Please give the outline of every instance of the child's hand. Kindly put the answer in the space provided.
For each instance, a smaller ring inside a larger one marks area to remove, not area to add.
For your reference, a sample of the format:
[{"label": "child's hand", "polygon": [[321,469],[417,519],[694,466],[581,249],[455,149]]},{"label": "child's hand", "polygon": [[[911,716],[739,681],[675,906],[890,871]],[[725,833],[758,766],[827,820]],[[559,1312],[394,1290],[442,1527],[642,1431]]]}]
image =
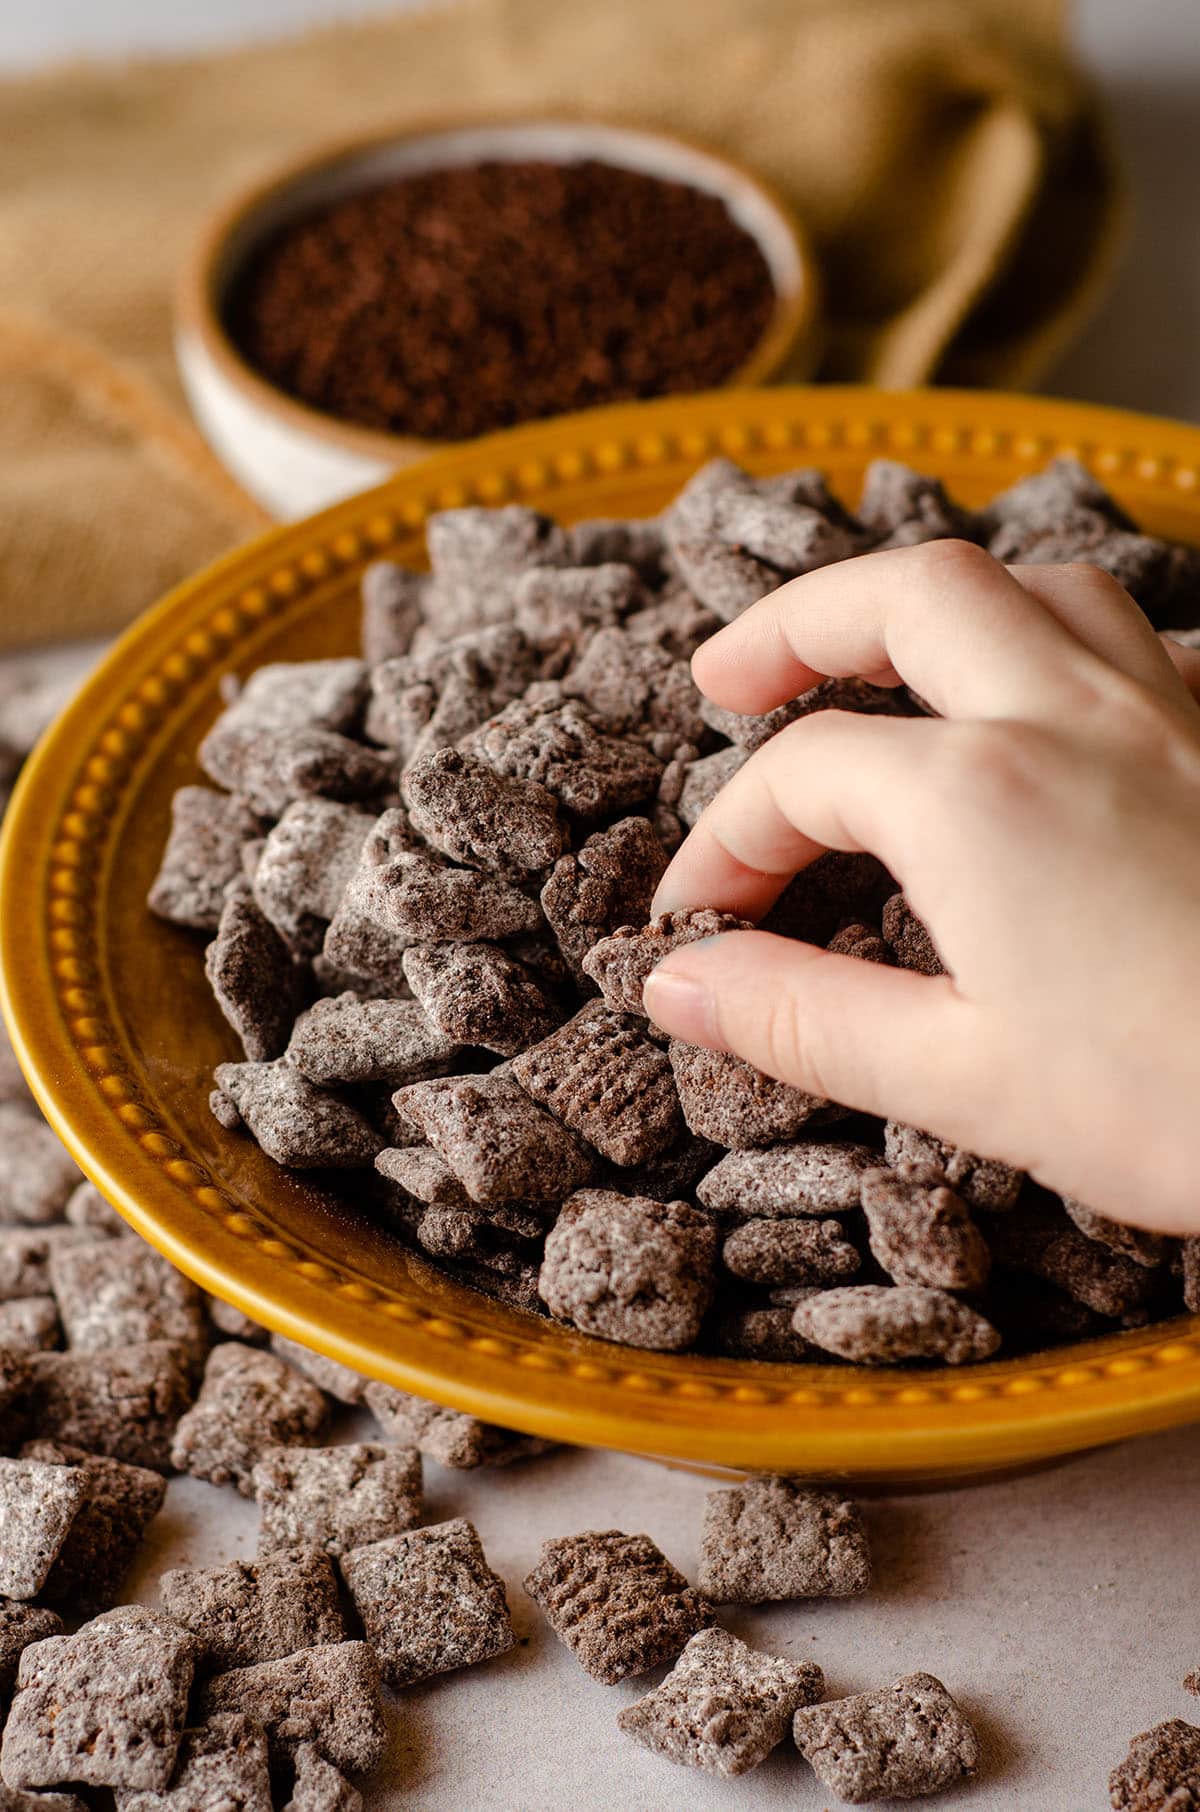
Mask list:
[{"label": "child's hand", "polygon": [[686,1040],[736,1052],[771,1074],[865,1111],[913,1123],[969,1149],[1007,1161],[1108,1215],[1174,1232],[1200,1231],[1200,713],[1180,675],[1196,665],[1186,650],[1167,651],[1125,591],[1090,566],[1006,568],[969,543],[943,542],[838,563],[785,585],[705,644],[693,660],[696,683],[725,708],[763,713],[832,675],[907,682],[943,716],[916,720],[824,712],[799,720],[755,753],[706,811],[661,881],[654,911],[706,906],[760,918],[796,871],[826,849],[871,850],[886,864],[929,929],[949,974],[932,979],[756,932],[734,933],[672,953],[648,980],[645,999],[656,1023]]}]

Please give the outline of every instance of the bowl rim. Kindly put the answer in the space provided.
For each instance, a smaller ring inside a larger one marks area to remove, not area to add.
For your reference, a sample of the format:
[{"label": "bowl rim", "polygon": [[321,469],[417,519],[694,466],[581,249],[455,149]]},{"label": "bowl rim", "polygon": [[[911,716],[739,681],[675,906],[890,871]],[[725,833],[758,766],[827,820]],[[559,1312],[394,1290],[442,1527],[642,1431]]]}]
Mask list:
[{"label": "bowl rim", "polygon": [[723,453],[773,470],[821,458],[954,453],[984,469],[1002,447],[1027,467],[1065,451],[1082,455],[1131,505],[1181,503],[1200,524],[1200,428],[1108,409],[990,393],[820,388],[733,392],[604,409],[500,433],[410,466],[380,487],[250,542],[177,588],[129,629],[25,765],[0,837],[0,1005],[39,1105],[81,1166],[133,1227],[189,1275],[257,1320],[360,1371],[499,1423],[558,1439],[725,1465],[886,1479],[941,1478],[1084,1448],[1200,1415],[1200,1319],[1182,1317],[1040,1354],[926,1371],[756,1362],[620,1348],[507,1308],[417,1263],[407,1299],[386,1289],[364,1260],[316,1264],[261,1203],[235,1201],[177,1140],[138,1087],[138,1060],[96,972],[105,921],[102,857],[122,820],[122,788],[153,758],[182,702],[214,691],[222,665],[245,665],[256,631],[302,606],[315,612],[334,578],[391,548],[406,558],[432,509],[522,496],[549,508],[587,470],[595,479],[651,467],[665,486],[703,458]]},{"label": "bowl rim", "polygon": [[753,191],[789,240],[799,279],[787,293],[775,287],[775,307],[759,341],[721,389],[743,389],[767,383],[799,348],[813,339],[821,301],[821,281],[808,235],[792,205],[775,185],[732,157],[686,135],[658,130],[612,115],[598,116],[563,108],[544,115],[502,111],[429,118],[360,135],[341,136],[282,162],[220,203],[204,222],[181,268],[174,293],[175,333],[190,336],[229,384],[282,425],[362,458],[390,464],[418,449],[431,455],[460,443],[367,428],[326,413],[288,394],[248,363],[225,328],[220,305],[219,275],[227,246],[242,232],[252,231],[255,216],[297,186],[340,164],[350,164],[401,141],[441,138],[472,130],[514,135],[523,129],[564,127],[586,133],[590,129],[691,154],[727,174],[737,186]]}]

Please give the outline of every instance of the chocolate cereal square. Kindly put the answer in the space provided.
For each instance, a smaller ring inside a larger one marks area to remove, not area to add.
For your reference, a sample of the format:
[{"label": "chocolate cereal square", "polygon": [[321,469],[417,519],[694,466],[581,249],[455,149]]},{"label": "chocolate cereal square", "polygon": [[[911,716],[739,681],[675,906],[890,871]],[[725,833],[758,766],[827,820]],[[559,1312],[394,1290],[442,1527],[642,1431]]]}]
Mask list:
[{"label": "chocolate cereal square", "polygon": [[84,1625],[74,1635],[52,1636],[25,1649],[19,1664],[17,1690],[4,1732],[0,1768],[9,1786],[29,1789],[74,1782],[123,1790],[163,1791],[170,1782],[185,1721],[196,1653],[193,1638],[166,1618],[141,1606],[121,1606]]},{"label": "chocolate cereal square", "polygon": [[0,1600],[0,1716],[1,1718],[16,1684],[19,1659],[25,1648],[48,1637],[63,1634],[64,1626],[60,1617],[52,1610],[24,1603]]},{"label": "chocolate cereal square", "polygon": [[287,1062],[266,1063],[227,1063],[217,1066],[214,1077],[219,1091],[233,1102],[236,1111],[264,1152],[282,1166],[299,1169],[370,1168],[384,1141],[361,1113],[335,1096],[316,1087]]},{"label": "chocolate cereal square", "polygon": [[475,1527],[463,1518],[399,1534],[343,1554],[340,1566],[369,1641],[378,1658],[383,1679],[393,1688],[488,1659],[507,1651],[515,1642],[502,1580],[489,1568]]},{"label": "chocolate cereal square", "polygon": [[546,1036],[560,1017],[531,972],[493,943],[416,944],[404,954],[404,973],[424,1013],[454,1050],[464,1045],[477,1046],[509,1057]]},{"label": "chocolate cereal square", "polygon": [[[1064,1211],[1081,1233],[1089,1239],[1146,1268],[1154,1268],[1166,1262],[1169,1251],[1169,1242],[1166,1236],[1116,1222],[1092,1209],[1076,1199],[1063,1196],[1061,1200]],[[2,1325],[0,1327],[0,1344],[3,1340]]]},{"label": "chocolate cereal square", "polygon": [[817,1350],[792,1327],[794,1307],[748,1307],[734,1306],[719,1316],[714,1333],[716,1350],[731,1357],[760,1361],[791,1363],[812,1359]]},{"label": "chocolate cereal square", "polygon": [[422,1468],[418,1451],[411,1446],[360,1443],[324,1448],[276,1448],[268,1450],[253,1468],[252,1481],[260,1516],[258,1547],[260,1557],[306,1545],[335,1557],[407,1530],[420,1520],[422,1508]]},{"label": "chocolate cereal square", "polygon": [[425,602],[432,583],[429,575],[410,571],[392,561],[378,560],[367,566],[363,573],[360,588],[362,601],[361,638],[364,660],[372,667],[385,660],[405,654],[423,617]]},{"label": "chocolate cereal square", "polygon": [[0,1225],[41,1226],[61,1220],[68,1198],[81,1180],[79,1170],[57,1137],[33,1106],[18,1102],[0,1102]]},{"label": "chocolate cereal square", "polygon": [[58,1224],[37,1227],[0,1227],[0,1302],[51,1294],[50,1261],[56,1251],[75,1244],[92,1245],[98,1236],[92,1231]]},{"label": "chocolate cereal square", "polygon": [[836,1220],[763,1218],[744,1221],[726,1235],[722,1249],[722,1262],[728,1271],[750,1283],[763,1286],[834,1284],[853,1276],[862,1266],[858,1250],[845,1237],[845,1228]]},{"label": "chocolate cereal square", "polygon": [[898,893],[889,898],[883,907],[882,922],[883,935],[900,966],[930,977],[945,974],[945,968],[925,925],[912,910],[903,894]]},{"label": "chocolate cereal square", "polygon": [[160,917],[185,927],[215,931],[220,921],[227,885],[241,875],[241,847],[262,832],[262,820],[242,799],[199,786],[178,788],[172,800],[172,825],[162,862],[148,897],[149,908]]},{"label": "chocolate cereal square", "polygon": [[568,1199],[547,1238],[538,1291],[554,1318],[610,1341],[656,1350],[680,1351],[695,1342],[713,1293],[717,1237],[711,1218],[683,1201],[664,1203],[602,1190],[582,1190]]},{"label": "chocolate cereal square", "polygon": [[734,1151],[763,1146],[789,1139],[812,1121],[829,1117],[830,1102],[770,1077],[731,1053],[719,1052],[673,1039],[669,1047],[669,1058],[685,1122],[692,1132]]},{"label": "chocolate cereal square", "polygon": [[71,1470],[85,1482],[87,1492],[38,1595],[44,1603],[58,1606],[72,1614],[95,1614],[111,1607],[116,1601],[149,1524],[161,1509],[167,1491],[164,1477],[149,1468],[86,1452],[77,1446],[46,1440],[34,1440],[23,1446],[20,1457]]},{"label": "chocolate cereal square", "polygon": [[351,990],[316,1002],[294,1020],[285,1060],[317,1087],[337,1087],[378,1082],[394,1088],[444,1072],[465,1042],[449,1035],[431,1020],[419,1001],[404,999],[368,999]]},{"label": "chocolate cereal square", "polygon": [[915,1284],[950,1290],[978,1290],[987,1280],[991,1262],[989,1248],[961,1198],[947,1185],[938,1167],[907,1164],[899,1171],[880,1167],[866,1172],[862,1184],[862,1204],[867,1220],[870,1249],[878,1264],[899,1284]]},{"label": "chocolate cereal square", "polygon": [[80,1182],[71,1195],[65,1207],[65,1219],[73,1227],[87,1230],[94,1236],[99,1233],[121,1234],[126,1231],[126,1223],[91,1182]]},{"label": "chocolate cereal square", "polygon": [[583,960],[593,945],[620,926],[645,923],[655,889],[667,866],[667,854],[649,819],[634,816],[588,836],[576,852],[561,857],[541,891],[541,905],[576,982],[584,984]]},{"label": "chocolate cereal square", "polygon": [[431,1147],[418,1144],[387,1149],[376,1157],[376,1170],[416,1202],[447,1207],[465,1207],[470,1205],[471,1198],[445,1162]]},{"label": "chocolate cereal square", "polygon": [[619,627],[606,627],[591,636],[562,681],[566,695],[581,698],[609,733],[642,741],[661,759],[668,759],[681,744],[695,750],[710,741],[700,709],[701,699],[687,660],[675,658],[657,645],[636,640]]},{"label": "chocolate cereal square", "polygon": [[39,1593],[89,1491],[81,1473],[27,1459],[0,1458],[0,1594],[15,1599],[32,1599]]},{"label": "chocolate cereal square", "polygon": [[273,1446],[304,1445],[323,1432],[328,1413],[325,1398],[317,1387],[272,1353],[233,1341],[217,1346],[210,1355],[197,1402],[177,1424],[170,1459],[176,1469],[218,1484],[234,1483],[243,1495],[252,1496],[252,1469],[265,1450]]},{"label": "chocolate cereal square", "polygon": [[970,1778],[977,1769],[981,1750],[974,1730],[946,1688],[933,1675],[921,1672],[900,1678],[890,1687],[799,1710],[793,1720],[793,1740],[823,1785],[853,1805],[891,1797],[912,1798],[936,1792]]},{"label": "chocolate cereal square", "polygon": [[260,1725],[238,1712],[218,1713],[201,1726],[185,1730],[180,1741],[174,1775],[167,1789],[118,1794],[118,1812],[265,1812],[271,1803],[267,1742]]},{"label": "chocolate cereal square", "polygon": [[494,1075],[450,1078],[443,1082],[426,1082],[399,1090],[395,1098],[398,1107],[412,1116],[427,1139],[477,1202],[557,1199],[589,1180],[595,1162],[573,1132],[535,1103],[515,1081]]},{"label": "chocolate cereal square", "polygon": [[1193,1812],[1200,1803],[1200,1729],[1179,1719],[1170,1719],[1132,1738],[1128,1756],[1109,1775],[1110,1802],[1115,1812]]},{"label": "chocolate cereal square", "polygon": [[950,1366],[989,1358],[998,1348],[1001,1337],[986,1319],[967,1304],[943,1290],[909,1285],[893,1286],[862,1285],[821,1291],[799,1303],[794,1312],[794,1328],[817,1347],[853,1362],[866,1364],[937,1358]]},{"label": "chocolate cereal square", "polygon": [[971,516],[950,499],[940,481],[893,460],[875,459],[867,467],[857,514],[859,520],[874,542],[884,542],[915,523],[928,532],[930,538],[952,537],[974,539],[980,531]]},{"label": "chocolate cereal square", "polygon": [[356,1788],[324,1758],[314,1744],[302,1744],[296,1751],[292,1794],[282,1812],[362,1812],[363,1798]]},{"label": "chocolate cereal square", "polygon": [[696,824],[705,809],[748,759],[748,752],[736,746],[732,745],[714,753],[692,761],[687,767],[685,778],[675,803],[683,823],[690,828]]},{"label": "chocolate cereal square", "polygon": [[780,1660],[757,1651],[722,1629],[702,1630],[691,1638],[661,1686],[618,1713],[617,1727],[649,1750],[671,1761],[728,1777],[739,1776],[758,1766],[785,1737],[794,1712],[820,1698],[825,1686],[822,1669],[814,1663]]},{"label": "chocolate cereal square", "polygon": [[[365,905],[366,914],[409,943],[507,938],[539,930],[542,920],[537,901],[501,877],[478,870],[458,867],[432,850],[403,852],[373,872]],[[325,950],[335,955],[332,929]]]},{"label": "chocolate cereal square", "polygon": [[356,870],[375,819],[355,807],[322,798],[309,798],[292,803],[267,835],[254,870],[252,885],[257,905],[296,956],[311,956],[320,950],[328,921],[332,919],[347,885]]},{"label": "chocolate cereal square", "polygon": [[387,1737],[381,1702],[379,1668],[371,1649],[364,1642],[350,1641],[302,1650],[286,1658],[232,1670],[207,1682],[198,1694],[200,1716],[210,1718],[217,1713],[236,1711],[247,1716],[265,1729],[272,1768],[285,1765],[302,1744],[311,1743],[333,1767],[353,1773],[370,1771],[383,1758]]},{"label": "chocolate cereal square", "polygon": [[441,748],[411,763],[402,779],[402,792],[412,825],[431,846],[454,861],[516,879],[550,866],[564,850],[568,838],[554,796],[535,781],[497,775],[494,768],[453,748]]},{"label": "chocolate cereal square", "polygon": [[14,1352],[30,1352],[51,1350],[58,1346],[60,1330],[56,1303],[51,1296],[37,1295],[0,1301],[0,1346]]},{"label": "chocolate cereal square", "polygon": [[884,1131],[884,1152],[888,1163],[897,1168],[908,1162],[935,1164],[943,1171],[946,1181],[970,1207],[1003,1213],[1015,1205],[1024,1174],[1010,1165],[965,1151],[920,1130],[898,1122],[887,1122]]},{"label": "chocolate cereal square", "polygon": [[278,1057],[284,1048],[301,998],[301,974],[286,943],[261,911],[246,880],[238,880],[229,886],[216,937],[209,945],[205,955],[205,969],[214,997],[224,1016],[240,1038],[247,1060],[260,1063]]},{"label": "chocolate cereal square", "polygon": [[525,1590],[540,1607],[554,1632],[590,1675],[608,1685],[673,1660],[693,1635],[714,1621],[711,1608],[647,1536],[612,1530],[586,1532],[545,1542],[538,1564],[525,1581]]},{"label": "chocolate cereal square", "polygon": [[602,723],[582,702],[573,699],[548,707],[526,697],[507,706],[464,741],[464,751],[493,767],[501,775],[535,781],[557,798],[563,810],[583,823],[618,814],[653,798],[662,770],[661,762],[640,742],[607,734]]},{"label": "chocolate cereal square", "polygon": [[514,1059],[513,1074],[527,1093],[616,1165],[641,1165],[673,1145],[684,1130],[670,1062],[637,1022],[591,1001],[568,1023]]},{"label": "chocolate cereal square", "polygon": [[391,1439],[415,1446],[422,1453],[449,1469],[468,1470],[483,1466],[501,1466],[545,1453],[552,1443],[489,1424],[462,1412],[421,1398],[377,1381],[367,1386],[363,1397],[373,1416]]},{"label": "chocolate cereal square", "polygon": [[319,1389],[343,1403],[355,1405],[361,1402],[367,1379],[361,1374],[331,1358],[276,1333],[269,1336],[269,1345],[275,1355],[317,1385]]},{"label": "chocolate cereal square", "polygon": [[141,1239],[126,1236],[56,1246],[49,1255],[49,1275],[69,1347],[78,1351],[98,1351],[157,1340],[176,1342],[190,1351],[199,1366],[210,1344],[200,1289]]},{"label": "chocolate cereal square", "polygon": [[244,795],[251,808],[267,819],[279,818],[297,798],[320,796],[340,801],[371,800],[393,788],[396,776],[394,759],[349,737],[317,727],[277,727],[240,720],[227,722],[229,711],[206,736],[198,752],[199,763],[209,777],[235,794]]},{"label": "chocolate cereal square", "polygon": [[857,1595],[867,1590],[872,1576],[866,1534],[857,1506],[835,1492],[817,1490],[785,1477],[752,1477],[733,1489],[710,1492],[705,1501],[700,1546],[698,1587],[713,1603],[760,1603],[768,1601]]},{"label": "chocolate cereal square", "polygon": [[736,1220],[843,1213],[859,1207],[862,1176],[877,1165],[878,1154],[860,1143],[795,1142],[726,1154],[697,1184],[697,1200],[719,1217]]},{"label": "chocolate cereal square", "polygon": [[597,983],[606,1005],[613,1011],[645,1015],[643,992],[647,978],[660,961],[675,949],[731,931],[753,929],[751,922],[730,914],[705,910],[661,914],[640,930],[626,924],[596,944],[583,960],[583,971]]},{"label": "chocolate cereal square", "polygon": [[343,1641],[346,1632],[338,1600],[337,1585],[329,1556],[319,1548],[303,1546],[253,1562],[236,1561],[224,1566],[205,1569],[173,1569],[163,1574],[159,1583],[164,1611],[196,1638],[198,1670],[217,1672],[283,1658],[303,1649]]},{"label": "chocolate cereal square", "polygon": [[1083,1234],[1056,1201],[1032,1200],[1005,1214],[991,1229],[992,1252],[996,1260],[1056,1286],[1097,1314],[1115,1318],[1143,1319],[1156,1287],[1155,1272]]},{"label": "chocolate cereal square", "polygon": [[171,1463],[171,1448],[176,1426],[193,1399],[193,1357],[188,1349],[168,1341],[154,1341],[98,1352],[49,1352],[30,1355],[30,1416],[40,1436],[154,1471],[166,1471]]}]

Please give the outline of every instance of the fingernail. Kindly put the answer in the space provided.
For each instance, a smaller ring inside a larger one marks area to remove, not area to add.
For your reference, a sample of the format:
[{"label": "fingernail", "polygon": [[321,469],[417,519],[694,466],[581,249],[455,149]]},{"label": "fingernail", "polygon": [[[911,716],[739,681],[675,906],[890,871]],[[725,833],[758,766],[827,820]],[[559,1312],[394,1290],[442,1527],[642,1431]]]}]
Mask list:
[{"label": "fingernail", "polygon": [[644,986],[643,1001],[651,1020],[664,1031],[686,1042],[721,1049],[713,998],[709,988],[699,981],[660,966],[651,973]]}]

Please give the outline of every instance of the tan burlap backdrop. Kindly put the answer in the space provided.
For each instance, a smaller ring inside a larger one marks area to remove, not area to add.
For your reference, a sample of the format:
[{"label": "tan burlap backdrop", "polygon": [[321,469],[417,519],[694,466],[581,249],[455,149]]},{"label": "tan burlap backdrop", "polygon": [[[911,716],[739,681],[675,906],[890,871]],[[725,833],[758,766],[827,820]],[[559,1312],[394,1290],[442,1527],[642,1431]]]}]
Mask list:
[{"label": "tan burlap backdrop", "polygon": [[144,606],[168,584],[262,523],[261,513],[218,468],[189,425],[172,366],[169,304],[175,271],[207,210],[229,191],[324,138],[463,115],[563,108],[677,129],[754,165],[791,196],[815,238],[826,277],[827,348],[823,375],[901,385],[933,380],[1012,385],[1031,383],[1073,326],[1107,265],[1115,198],[1091,97],[1061,46],[1060,0],[456,0],[456,4],[207,59],[57,70],[0,86],[0,632],[9,644],[107,630]]}]

